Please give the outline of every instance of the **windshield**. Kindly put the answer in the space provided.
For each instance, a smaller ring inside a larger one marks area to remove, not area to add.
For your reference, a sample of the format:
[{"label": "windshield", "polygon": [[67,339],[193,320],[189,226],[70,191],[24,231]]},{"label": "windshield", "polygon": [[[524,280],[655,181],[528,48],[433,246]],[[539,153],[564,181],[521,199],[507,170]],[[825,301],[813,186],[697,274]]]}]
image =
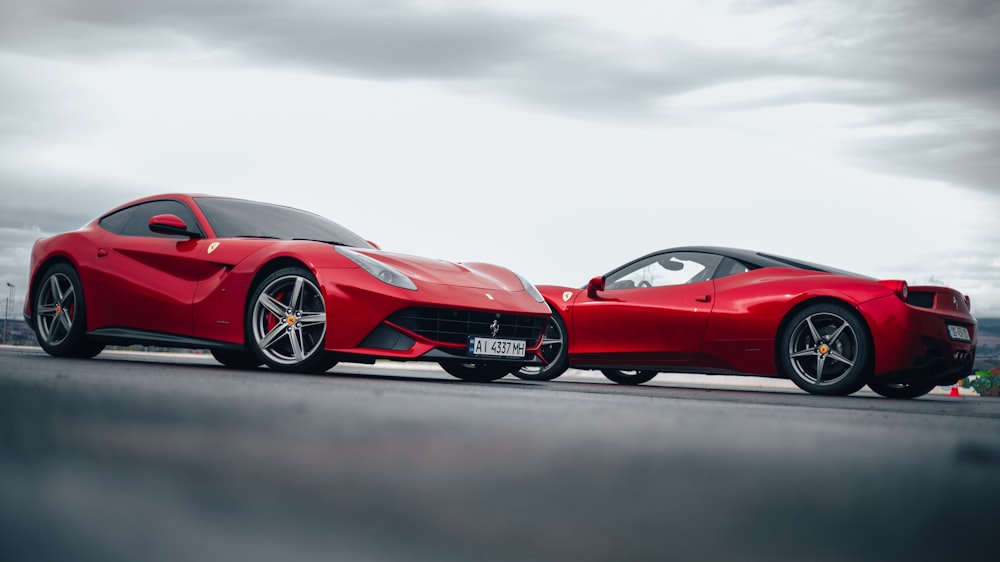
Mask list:
[{"label": "windshield", "polygon": [[316,214],[288,207],[238,199],[199,197],[195,199],[218,238],[250,237],[255,238],[270,238],[284,240],[302,239],[313,240],[354,247],[369,248],[374,247],[355,233],[336,223]]}]

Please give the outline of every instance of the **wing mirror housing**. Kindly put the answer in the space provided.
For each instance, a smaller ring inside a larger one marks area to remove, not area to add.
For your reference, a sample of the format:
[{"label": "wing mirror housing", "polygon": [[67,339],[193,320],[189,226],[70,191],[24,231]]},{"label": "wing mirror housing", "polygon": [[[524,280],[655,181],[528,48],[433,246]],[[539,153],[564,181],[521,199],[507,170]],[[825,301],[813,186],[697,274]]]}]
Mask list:
[{"label": "wing mirror housing", "polygon": [[150,231],[160,234],[185,236],[189,238],[201,238],[201,233],[189,230],[185,222],[174,214],[163,214],[151,217],[148,224]]},{"label": "wing mirror housing", "polygon": [[587,294],[589,298],[594,299],[598,298],[597,293],[605,290],[605,280],[603,276],[598,276],[600,277],[595,277],[590,280],[587,287]]}]

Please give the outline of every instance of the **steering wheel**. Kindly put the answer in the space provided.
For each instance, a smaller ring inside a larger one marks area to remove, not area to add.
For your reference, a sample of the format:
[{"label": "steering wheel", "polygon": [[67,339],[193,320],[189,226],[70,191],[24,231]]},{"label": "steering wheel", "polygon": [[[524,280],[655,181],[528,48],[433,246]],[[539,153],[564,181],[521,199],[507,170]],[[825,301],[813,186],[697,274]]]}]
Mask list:
[{"label": "steering wheel", "polygon": [[642,280],[637,283],[637,287],[640,288],[647,288],[652,287],[651,283],[645,280]]}]

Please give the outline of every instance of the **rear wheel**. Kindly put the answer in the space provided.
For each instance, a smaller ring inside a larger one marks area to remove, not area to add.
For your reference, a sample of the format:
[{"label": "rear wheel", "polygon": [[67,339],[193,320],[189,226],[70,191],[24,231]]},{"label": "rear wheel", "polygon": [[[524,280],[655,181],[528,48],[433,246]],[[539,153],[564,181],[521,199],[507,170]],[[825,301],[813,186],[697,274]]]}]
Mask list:
[{"label": "rear wheel", "polygon": [[568,360],[566,333],[565,326],[559,315],[554,312],[544,335],[540,350],[541,355],[546,364],[539,366],[527,366],[513,372],[515,376],[524,380],[543,381],[549,381],[558,377],[566,371],[569,365]]},{"label": "rear wheel", "polygon": [[869,339],[867,328],[852,309],[836,303],[821,303],[805,308],[792,317],[779,340],[780,360],[780,370],[799,387],[809,393],[820,395],[849,395],[861,389],[868,382],[870,359]]},{"label": "rear wheel", "polygon": [[655,377],[658,373],[657,371],[647,370],[626,370],[602,369],[602,373],[610,380],[619,384],[628,385],[636,385],[646,383]]},{"label": "rear wheel", "polygon": [[919,397],[928,394],[936,385],[932,383],[886,383],[873,380],[868,383],[869,388],[880,395],[889,398],[910,399]]},{"label": "rear wheel", "polygon": [[48,269],[40,279],[33,300],[34,304],[33,327],[40,345],[49,355],[88,358],[95,356],[103,350],[104,344],[88,340],[85,335],[86,325],[86,312],[81,281],[75,269],[67,263],[57,263]]},{"label": "rear wheel", "polygon": [[225,350],[219,350],[213,349],[209,351],[217,361],[228,368],[245,370],[259,367],[263,363],[256,355],[251,352],[243,351],[244,352]]},{"label": "rear wheel", "polygon": [[323,296],[314,277],[308,270],[293,267],[279,270],[269,275],[255,289],[247,311],[247,344],[258,359],[272,369],[287,372],[325,372],[337,362],[324,349],[327,313]]},{"label": "rear wheel", "polygon": [[498,380],[502,378],[511,372],[514,369],[508,365],[497,365],[486,363],[449,363],[440,363],[441,368],[452,375],[464,381],[473,382],[488,382]]}]

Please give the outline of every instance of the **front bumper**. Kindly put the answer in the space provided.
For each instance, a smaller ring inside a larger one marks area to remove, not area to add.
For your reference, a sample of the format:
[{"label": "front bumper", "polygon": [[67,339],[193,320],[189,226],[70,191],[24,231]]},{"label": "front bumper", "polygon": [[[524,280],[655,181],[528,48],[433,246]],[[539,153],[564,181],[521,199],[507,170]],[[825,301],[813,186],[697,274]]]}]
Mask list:
[{"label": "front bumper", "polygon": [[[505,364],[513,366],[542,365],[539,355],[543,335],[551,314],[547,304],[535,302],[525,291],[513,292],[463,287],[423,284],[416,292],[383,284],[360,270],[337,270],[327,277],[321,270],[319,277],[327,303],[328,317],[325,349],[349,360],[369,362],[378,359]],[[516,339],[526,342],[524,358],[469,356],[468,351],[468,336]],[[493,333],[490,325],[497,319],[497,332]]]}]

